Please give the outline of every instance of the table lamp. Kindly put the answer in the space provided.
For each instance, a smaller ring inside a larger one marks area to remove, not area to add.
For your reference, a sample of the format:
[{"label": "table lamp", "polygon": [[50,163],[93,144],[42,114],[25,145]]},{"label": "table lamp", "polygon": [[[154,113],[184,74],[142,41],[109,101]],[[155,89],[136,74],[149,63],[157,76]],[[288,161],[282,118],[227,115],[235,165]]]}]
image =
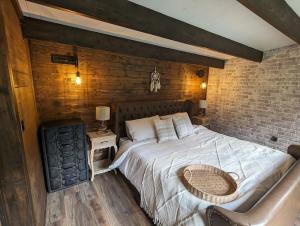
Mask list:
[{"label": "table lamp", "polygon": [[205,115],[205,113],[207,106],[207,101],[205,100],[200,100],[199,103],[200,112],[204,115]]},{"label": "table lamp", "polygon": [[106,131],[107,127],[105,124],[105,120],[106,121],[110,120],[110,107],[106,106],[97,106],[96,109],[96,120],[100,121],[100,123],[99,130],[102,131]]}]

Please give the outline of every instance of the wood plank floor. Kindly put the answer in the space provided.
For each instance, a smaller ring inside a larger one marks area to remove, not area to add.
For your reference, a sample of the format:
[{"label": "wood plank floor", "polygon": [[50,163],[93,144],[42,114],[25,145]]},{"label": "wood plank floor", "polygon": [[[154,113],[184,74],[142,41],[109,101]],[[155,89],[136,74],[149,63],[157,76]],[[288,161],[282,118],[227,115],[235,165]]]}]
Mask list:
[{"label": "wood plank floor", "polygon": [[[48,194],[47,201],[46,226],[136,226],[149,226],[154,224],[152,222],[141,209],[135,200],[133,194],[128,185],[124,180],[120,173],[116,175],[112,172],[95,176],[94,182],[87,182],[73,187],[66,190]],[[294,225],[296,226],[300,226],[300,214]]]},{"label": "wood plank floor", "polygon": [[293,226],[300,226],[300,214],[299,214],[297,219],[296,220],[295,225]]},{"label": "wood plank floor", "polygon": [[46,226],[107,226],[105,225],[113,226],[125,225],[134,226],[144,226],[153,225],[151,221],[141,209],[134,199],[133,194],[119,172],[117,175],[111,172],[101,175],[95,176],[94,182],[87,182],[73,187],[66,190],[48,194],[47,201]]}]

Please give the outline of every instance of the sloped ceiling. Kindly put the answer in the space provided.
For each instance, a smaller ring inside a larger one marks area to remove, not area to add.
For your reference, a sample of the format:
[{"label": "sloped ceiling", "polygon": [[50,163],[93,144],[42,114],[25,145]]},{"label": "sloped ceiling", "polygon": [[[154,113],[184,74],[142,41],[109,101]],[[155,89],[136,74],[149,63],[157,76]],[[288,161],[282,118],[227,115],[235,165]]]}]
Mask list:
[{"label": "sloped ceiling", "polygon": [[20,5],[24,15],[30,17],[44,20],[57,23],[75,27],[97,32],[111,35],[141,42],[155,45],[168,48],[196,54],[201,55],[212,57],[219,59],[229,59],[234,57],[223,53],[222,53],[205,48],[190,45],[182,43],[168,39],[137,31],[101,21],[77,14],[71,12],[65,11],[50,7],[23,0],[19,0]]},{"label": "sloped ceiling", "polygon": [[[295,42],[270,25],[262,19],[235,0],[153,0],[130,0],[130,1],[169,16],[188,23],[195,26],[238,42],[259,50],[264,51],[290,45]],[[293,0],[299,2],[299,0]]]},{"label": "sloped ceiling", "polygon": [[300,1],[298,0],[285,0],[294,11],[296,14],[297,12],[297,14],[300,18]]},{"label": "sloped ceiling", "polygon": [[[235,0],[150,0],[130,0],[130,1],[166,15],[214,33],[259,50],[264,51],[294,44],[295,42],[270,25],[262,19]],[[24,0],[19,0],[24,15],[31,17],[98,32],[137,41],[192,53],[222,59],[229,59],[234,57],[232,56],[205,48],[186,44],[160,37],[129,29],[90,18],[70,12],[61,10],[54,8],[41,5]],[[286,0],[294,10],[300,11],[300,0]]]}]

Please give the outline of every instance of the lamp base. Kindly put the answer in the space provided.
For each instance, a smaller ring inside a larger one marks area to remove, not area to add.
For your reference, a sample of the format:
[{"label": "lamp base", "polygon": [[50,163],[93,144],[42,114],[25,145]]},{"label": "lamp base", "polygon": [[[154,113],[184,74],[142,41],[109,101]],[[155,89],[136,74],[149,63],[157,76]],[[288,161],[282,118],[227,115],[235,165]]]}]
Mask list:
[{"label": "lamp base", "polygon": [[200,108],[200,113],[202,116],[206,116],[206,109],[204,108]]},{"label": "lamp base", "polygon": [[100,121],[100,124],[98,128],[98,131],[105,132],[107,132],[107,127],[105,123],[105,121]]}]

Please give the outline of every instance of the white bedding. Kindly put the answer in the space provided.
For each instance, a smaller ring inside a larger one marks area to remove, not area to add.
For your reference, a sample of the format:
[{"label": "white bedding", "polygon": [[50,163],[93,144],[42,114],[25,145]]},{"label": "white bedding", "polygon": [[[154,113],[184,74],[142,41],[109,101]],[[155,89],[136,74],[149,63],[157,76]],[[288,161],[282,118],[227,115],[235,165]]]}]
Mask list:
[{"label": "white bedding", "polygon": [[181,181],[180,176],[184,167],[191,164],[207,164],[215,166],[225,171],[232,171],[238,173],[242,181],[239,186],[238,190],[239,198],[232,202],[221,206],[231,210],[244,211],[248,210],[284,173],[292,164],[295,160],[291,156],[280,151],[269,148],[264,146],[216,133],[201,126],[198,127],[197,133],[179,140],[170,141],[160,144],[156,143],[156,139],[152,139],[140,142],[133,142],[129,140],[123,141],[111,168],[119,167],[120,170],[138,190],[141,196],[141,205],[157,225],[195,225],[200,226],[205,225],[205,211],[208,206],[213,204],[196,197],[187,191]]}]

